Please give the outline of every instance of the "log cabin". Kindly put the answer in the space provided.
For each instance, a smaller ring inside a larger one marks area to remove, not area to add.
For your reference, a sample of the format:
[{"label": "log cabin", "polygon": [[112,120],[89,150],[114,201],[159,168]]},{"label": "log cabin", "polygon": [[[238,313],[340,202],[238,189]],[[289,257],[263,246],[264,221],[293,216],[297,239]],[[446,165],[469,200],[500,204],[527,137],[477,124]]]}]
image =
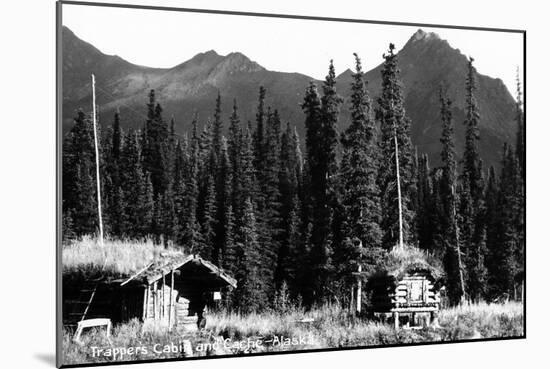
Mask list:
[{"label": "log cabin", "polygon": [[394,250],[390,252],[386,261],[381,268],[372,273],[368,278],[367,285],[367,290],[369,294],[369,312],[377,319],[383,321],[392,320],[396,329],[402,326],[409,328],[433,325],[438,325],[438,314],[441,304],[439,291],[443,277],[442,270],[434,258],[417,249],[409,248],[403,250]]},{"label": "log cabin", "polygon": [[236,288],[236,280],[215,265],[196,255],[185,256],[178,254],[159,258],[132,274],[116,278],[106,275],[91,279],[86,276],[64,273],[63,278],[63,325],[70,327],[85,319],[108,318],[114,323],[124,322],[137,318],[146,323],[153,322],[169,328],[180,327],[190,330],[205,325],[205,306],[212,301],[214,293],[226,288]]}]

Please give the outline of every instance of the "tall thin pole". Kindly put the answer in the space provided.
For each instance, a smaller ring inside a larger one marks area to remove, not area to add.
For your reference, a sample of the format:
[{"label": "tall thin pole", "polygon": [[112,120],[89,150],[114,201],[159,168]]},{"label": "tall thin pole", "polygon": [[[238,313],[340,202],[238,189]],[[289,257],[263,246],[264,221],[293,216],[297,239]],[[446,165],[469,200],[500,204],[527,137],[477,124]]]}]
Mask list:
[{"label": "tall thin pole", "polygon": [[397,136],[397,131],[394,126],[394,136],[395,150],[396,170],[397,182],[398,202],[399,224],[399,248],[403,250],[403,231],[402,208],[401,192],[400,179],[399,156]]},{"label": "tall thin pole", "polygon": [[458,267],[459,271],[460,293],[461,293],[460,300],[460,304],[465,304],[465,284],[464,280],[461,254],[460,241],[460,231],[457,223],[456,200],[455,186],[453,185],[451,186],[452,196],[452,200],[453,220],[455,231],[455,239],[457,258]]},{"label": "tall thin pole", "polygon": [[100,182],[99,159],[98,141],[97,134],[96,109],[95,79],[94,74],[91,74],[92,84],[92,88],[93,110],[92,108],[94,135],[95,150],[96,164],[96,175],[97,195],[97,199],[99,222],[99,239],[100,245],[103,245],[103,225],[102,221],[101,198]]},{"label": "tall thin pole", "polygon": [[358,277],[357,288],[356,307],[356,311],[357,313],[361,313],[362,301],[361,302],[362,294],[362,282],[361,278],[362,268],[361,263],[358,267]]}]

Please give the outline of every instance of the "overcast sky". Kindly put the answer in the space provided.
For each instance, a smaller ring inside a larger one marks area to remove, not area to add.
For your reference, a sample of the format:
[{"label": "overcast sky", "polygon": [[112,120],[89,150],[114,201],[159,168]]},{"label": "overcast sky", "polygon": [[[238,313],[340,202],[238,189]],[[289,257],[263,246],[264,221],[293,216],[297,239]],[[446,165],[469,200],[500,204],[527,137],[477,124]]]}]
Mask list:
[{"label": "overcast sky", "polygon": [[[334,59],[337,75],[348,68],[353,68],[353,52],[357,52],[363,61],[364,71],[369,70],[382,62],[382,56],[391,41],[400,50],[418,27],[286,19],[146,10],[69,5],[63,5],[63,24],[68,27],[80,38],[92,44],[105,54],[115,54],[132,63],[152,67],[172,67],[189,59],[198,53],[213,49],[218,53],[224,55],[237,50],[271,71],[299,72],[321,80],[326,74],[329,60]],[[523,74],[523,34],[517,33],[459,30],[440,28],[421,28],[427,32],[435,32],[464,54],[475,58],[475,66],[480,73],[502,79],[514,97],[517,66]]]}]

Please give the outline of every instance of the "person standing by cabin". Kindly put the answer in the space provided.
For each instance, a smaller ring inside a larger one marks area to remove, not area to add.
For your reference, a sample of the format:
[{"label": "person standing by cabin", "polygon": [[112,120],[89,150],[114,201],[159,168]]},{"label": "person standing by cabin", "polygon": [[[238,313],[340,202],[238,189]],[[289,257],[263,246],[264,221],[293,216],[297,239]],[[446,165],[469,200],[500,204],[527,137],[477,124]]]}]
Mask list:
[{"label": "person standing by cabin", "polygon": [[197,320],[197,325],[199,329],[205,328],[206,322],[205,311],[208,300],[208,292],[203,292],[201,293],[197,293],[190,301],[189,307],[190,311],[190,315],[196,314],[198,319]]}]

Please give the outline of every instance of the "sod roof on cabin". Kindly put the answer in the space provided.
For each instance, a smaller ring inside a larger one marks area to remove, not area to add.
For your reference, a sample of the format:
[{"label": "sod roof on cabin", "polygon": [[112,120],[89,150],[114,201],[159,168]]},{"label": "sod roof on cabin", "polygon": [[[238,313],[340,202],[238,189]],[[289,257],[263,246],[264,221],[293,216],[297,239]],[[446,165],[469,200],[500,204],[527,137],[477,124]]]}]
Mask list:
[{"label": "sod roof on cabin", "polygon": [[196,255],[187,254],[182,251],[153,244],[149,241],[143,242],[119,241],[107,240],[101,246],[95,239],[86,238],[62,246],[62,268],[64,280],[76,280],[112,282],[124,283],[130,279],[134,281],[140,281],[149,283],[188,263],[196,264],[209,273],[218,277],[230,285],[235,286],[237,282],[220,268]]},{"label": "sod roof on cabin", "polygon": [[444,277],[444,272],[440,261],[434,256],[414,247],[406,246],[403,249],[395,248],[388,253],[377,269],[369,276],[374,278],[381,277],[391,277],[395,280],[400,280],[409,274],[417,272],[423,272],[428,274],[436,282],[441,281]]}]

